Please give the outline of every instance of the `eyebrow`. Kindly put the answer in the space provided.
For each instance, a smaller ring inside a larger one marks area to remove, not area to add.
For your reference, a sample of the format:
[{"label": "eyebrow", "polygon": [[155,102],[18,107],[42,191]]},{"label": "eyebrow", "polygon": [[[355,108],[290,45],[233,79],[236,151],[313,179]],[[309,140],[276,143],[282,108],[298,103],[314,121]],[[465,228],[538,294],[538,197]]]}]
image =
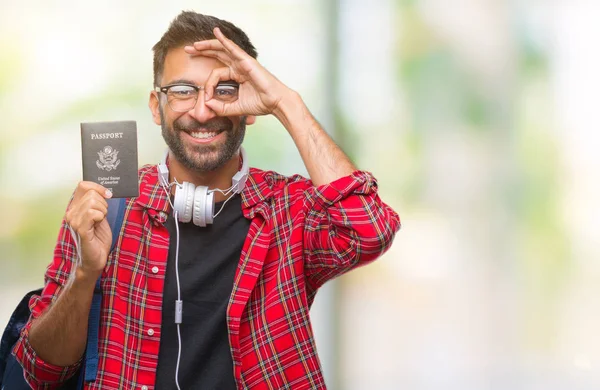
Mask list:
[{"label": "eyebrow", "polygon": [[194,82],[187,79],[176,79],[169,82],[164,85],[182,84],[197,86]]},{"label": "eyebrow", "polygon": [[[186,79],[175,79],[164,85],[166,86],[178,84],[182,84],[194,86],[199,87],[197,84],[190,80]],[[220,85],[225,85],[230,86],[239,87],[239,83],[236,82],[232,80],[224,80],[226,81],[221,81],[217,84]]]}]

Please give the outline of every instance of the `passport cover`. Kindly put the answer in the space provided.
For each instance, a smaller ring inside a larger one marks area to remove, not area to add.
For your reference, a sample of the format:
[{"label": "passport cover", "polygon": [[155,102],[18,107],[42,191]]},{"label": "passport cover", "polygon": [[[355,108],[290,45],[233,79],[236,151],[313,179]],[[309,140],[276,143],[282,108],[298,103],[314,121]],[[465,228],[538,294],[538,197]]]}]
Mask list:
[{"label": "passport cover", "polygon": [[114,198],[138,197],[138,163],[137,140],[137,127],[135,121],[116,121],[114,122],[95,122],[81,123],[82,160],[83,174],[83,180],[98,183],[111,190]]}]

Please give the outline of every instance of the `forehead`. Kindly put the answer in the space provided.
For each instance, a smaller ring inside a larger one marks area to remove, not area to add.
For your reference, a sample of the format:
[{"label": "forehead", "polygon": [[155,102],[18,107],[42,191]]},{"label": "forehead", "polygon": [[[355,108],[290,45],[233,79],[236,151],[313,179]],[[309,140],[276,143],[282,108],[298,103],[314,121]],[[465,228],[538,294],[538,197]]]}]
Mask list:
[{"label": "forehead", "polygon": [[164,66],[162,77],[162,86],[176,80],[187,80],[197,85],[203,85],[206,81],[212,70],[226,65],[215,59],[202,56],[192,56],[185,52],[183,47],[170,49],[166,56]]}]

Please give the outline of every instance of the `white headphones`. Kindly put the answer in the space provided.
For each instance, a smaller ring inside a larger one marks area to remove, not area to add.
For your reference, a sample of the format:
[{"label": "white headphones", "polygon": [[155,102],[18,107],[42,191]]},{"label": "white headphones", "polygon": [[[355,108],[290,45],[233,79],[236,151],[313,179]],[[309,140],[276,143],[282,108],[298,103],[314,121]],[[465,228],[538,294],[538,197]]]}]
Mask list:
[{"label": "white headphones", "polygon": [[169,188],[173,185],[177,186],[172,207],[180,222],[187,223],[191,221],[196,225],[202,227],[213,223],[214,213],[214,192],[216,191],[228,196],[231,192],[238,194],[243,191],[249,172],[249,168],[245,151],[241,146],[240,151],[242,159],[242,168],[232,177],[232,186],[226,190],[215,189],[210,191],[207,186],[196,186],[192,183],[188,182],[179,183],[176,181],[169,184],[169,172],[166,162],[168,151],[161,162],[157,166],[160,184],[170,196]]}]

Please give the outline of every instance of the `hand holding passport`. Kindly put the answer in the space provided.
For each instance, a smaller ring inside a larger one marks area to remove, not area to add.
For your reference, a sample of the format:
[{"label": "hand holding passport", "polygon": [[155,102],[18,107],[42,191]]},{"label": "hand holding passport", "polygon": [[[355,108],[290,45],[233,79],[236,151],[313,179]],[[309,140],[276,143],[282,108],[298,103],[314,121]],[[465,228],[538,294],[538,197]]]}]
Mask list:
[{"label": "hand holding passport", "polygon": [[97,122],[81,123],[82,158],[83,172],[83,180],[95,182],[112,191],[114,198],[137,197],[139,193],[138,186],[138,164],[137,141],[137,130],[135,121],[117,121],[113,122]]}]

